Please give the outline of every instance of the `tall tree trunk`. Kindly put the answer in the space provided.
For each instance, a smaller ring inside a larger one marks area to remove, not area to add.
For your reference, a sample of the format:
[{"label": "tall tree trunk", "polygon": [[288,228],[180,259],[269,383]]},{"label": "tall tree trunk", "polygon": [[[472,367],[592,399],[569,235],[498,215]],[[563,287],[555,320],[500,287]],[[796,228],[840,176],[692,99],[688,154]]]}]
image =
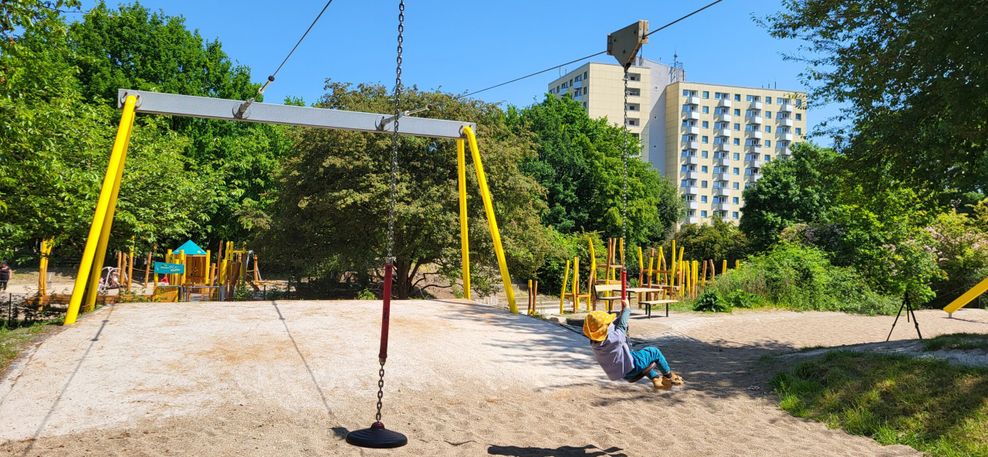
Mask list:
[{"label": "tall tree trunk", "polygon": [[410,268],[410,262],[402,259],[396,259],[396,269],[394,277],[394,281],[397,282],[397,298],[401,300],[405,300],[409,298],[410,290],[409,272]]}]

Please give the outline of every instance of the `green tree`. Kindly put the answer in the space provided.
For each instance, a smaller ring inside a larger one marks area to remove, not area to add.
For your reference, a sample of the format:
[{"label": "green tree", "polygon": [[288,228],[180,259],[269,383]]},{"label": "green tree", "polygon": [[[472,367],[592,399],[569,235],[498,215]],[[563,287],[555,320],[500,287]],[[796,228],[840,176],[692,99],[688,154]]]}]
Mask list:
[{"label": "green tree", "polygon": [[[522,168],[547,189],[548,210],[542,215],[543,222],[562,232],[597,232],[611,236],[621,236],[622,152],[641,150],[638,141],[604,119],[591,119],[578,103],[567,97],[560,98],[548,95],[542,103],[508,113],[513,127],[521,134],[531,134],[537,146],[538,155],[527,160]],[[681,217],[683,206],[674,187],[647,164],[635,158],[628,158],[627,238],[630,246],[663,239]]]},{"label": "green tree", "polygon": [[0,3],[0,41],[11,43],[19,36],[18,32],[31,29],[58,17],[61,8],[78,8],[82,3],[78,0],[6,0]]},{"label": "green tree", "polygon": [[719,218],[715,217],[710,224],[687,224],[682,226],[673,237],[684,249],[685,258],[705,260],[711,259],[716,261],[741,259],[747,256],[749,248],[746,236],[736,225],[726,222]]},{"label": "green tree", "polygon": [[[360,277],[380,268],[386,253],[386,228],[389,209],[391,136],[332,130],[299,129],[296,141],[298,153],[286,162],[269,230],[261,237],[267,250],[272,250],[278,261],[302,275],[325,276],[350,272]],[[425,272],[435,272],[454,278],[459,274],[459,241],[455,143],[416,137],[402,137],[399,155],[398,199],[394,251],[396,259],[396,287],[398,297],[404,299],[423,282]],[[424,115],[478,122],[478,139],[510,267],[515,278],[529,278],[543,262],[548,241],[537,216],[544,210],[542,187],[521,172],[517,165],[534,151],[531,143],[508,128],[504,114],[495,106],[476,101],[459,101],[446,94],[409,89],[402,95],[405,108],[432,106]],[[497,270],[472,169],[468,173],[471,257],[475,287],[489,290]],[[321,107],[383,113],[393,111],[393,101],[384,86],[327,83],[327,93],[317,105]]]},{"label": "green tree", "polygon": [[856,172],[869,175],[866,181],[874,188],[888,187],[888,176],[926,193],[939,194],[944,202],[963,192],[984,192],[988,177],[988,105],[988,67],[984,54],[988,25],[984,15],[986,4],[982,1],[957,2],[950,0],[784,0],[782,13],[768,18],[767,25],[775,37],[801,39],[805,44],[798,55],[810,65],[803,76],[814,88],[811,98],[822,102],[837,102],[846,107],[838,119],[842,124],[830,130],[843,139],[840,149],[847,154]]},{"label": "green tree", "polygon": [[806,143],[800,143],[793,146],[791,157],[770,162],[763,169],[763,176],[752,186],[748,186],[744,191],[744,205],[739,227],[747,235],[755,249],[763,250],[776,242],[782,230],[796,223],[820,221],[834,202],[835,187],[834,182],[838,158],[835,152]]},{"label": "green tree", "polygon": [[[198,32],[187,29],[184,18],[151,11],[138,3],[121,5],[117,10],[110,9],[101,1],[79,21],[71,25],[69,35],[69,55],[83,95],[99,104],[115,105],[119,89],[125,88],[224,98],[245,99],[255,95],[258,85],[251,83],[249,68],[236,64],[227,56],[218,40],[206,40]],[[281,158],[285,156],[290,146],[284,127],[175,117],[160,126],[177,132],[187,138],[184,154],[190,159],[186,165],[188,172],[211,177],[208,189],[196,198],[200,213],[206,217],[196,232],[188,235],[209,239],[246,239],[255,225],[267,223],[266,210],[272,199],[263,197],[274,186],[273,177]]]}]

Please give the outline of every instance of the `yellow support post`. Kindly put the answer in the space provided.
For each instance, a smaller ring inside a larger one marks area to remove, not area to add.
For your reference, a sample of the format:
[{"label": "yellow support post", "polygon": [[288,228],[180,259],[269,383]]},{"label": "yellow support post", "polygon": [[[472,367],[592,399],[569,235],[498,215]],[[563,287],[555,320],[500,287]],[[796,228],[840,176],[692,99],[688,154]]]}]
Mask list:
[{"label": "yellow support post", "polygon": [[184,266],[181,274],[181,278],[180,285],[184,286],[186,282],[187,268],[187,262],[186,255],[184,250],[179,252],[180,264]]},{"label": "yellow support post", "polygon": [[662,275],[661,271],[665,269],[665,263],[664,250],[662,246],[659,246],[657,255],[658,259],[656,263],[656,284],[662,284]]},{"label": "yellow support post", "polygon": [[560,302],[559,311],[561,315],[564,314],[564,301],[567,289],[568,279],[569,278],[570,260],[566,260],[563,282],[560,297]]},{"label": "yellow support post", "polygon": [[[118,182],[118,176],[122,173],[126,153],[133,124],[137,98],[133,96],[126,96],[120,122],[102,185],[80,264],[75,280],[64,324],[70,325],[76,322],[80,307],[82,303],[86,286],[92,272],[99,242],[106,221],[114,190],[119,191]],[[101,267],[101,263],[97,268],[97,276]]]},{"label": "yellow support post", "polygon": [[463,126],[463,132],[468,140],[480,190],[485,209],[485,213],[487,218],[502,279],[507,297],[510,313],[517,314],[518,310],[513,289],[497,224],[492,201],[480,155],[475,134],[469,126]]},{"label": "yellow support post", "polygon": [[461,253],[461,263],[464,298],[471,299],[471,289],[469,257],[469,247],[468,226],[467,205],[465,159],[465,145],[463,139],[456,139],[458,178],[459,215],[460,223]]},{"label": "yellow support post", "polygon": [[205,285],[211,285],[211,268],[210,264],[211,256],[211,251],[206,249],[205,270],[205,275],[204,277]]},{"label": "yellow support post", "polygon": [[[588,236],[587,238],[588,244],[588,248],[590,259],[590,274],[588,279],[591,286],[596,283],[597,275],[597,267],[595,250],[592,238]],[[588,286],[588,292],[590,292],[590,288]]]},{"label": "yellow support post", "polygon": [[638,260],[639,272],[639,282],[638,287],[643,287],[644,283],[644,271],[645,273],[644,267],[643,252],[641,246],[638,246],[637,249]]},{"label": "yellow support post", "polygon": [[573,312],[575,313],[579,312],[579,304],[580,300],[579,295],[579,289],[580,285],[579,281],[579,256],[573,258],[573,280],[572,285],[573,307]]},{"label": "yellow support post", "polygon": [[986,278],[942,309],[952,316],[954,312],[963,307],[988,290],[988,278]]},{"label": "yellow support post", "polygon": [[679,262],[676,256],[677,253],[676,248],[676,242],[674,238],[671,242],[671,247],[670,256],[671,254],[670,267],[669,279],[670,286],[675,286],[675,282],[676,274],[678,270]]},{"label": "yellow support post", "polygon": [[728,264],[728,262],[726,258],[722,260],[722,265],[721,274],[722,274],[726,273]]},{"label": "yellow support post", "polygon": [[735,269],[736,269],[740,268],[741,262],[740,260],[736,260],[735,263]]}]

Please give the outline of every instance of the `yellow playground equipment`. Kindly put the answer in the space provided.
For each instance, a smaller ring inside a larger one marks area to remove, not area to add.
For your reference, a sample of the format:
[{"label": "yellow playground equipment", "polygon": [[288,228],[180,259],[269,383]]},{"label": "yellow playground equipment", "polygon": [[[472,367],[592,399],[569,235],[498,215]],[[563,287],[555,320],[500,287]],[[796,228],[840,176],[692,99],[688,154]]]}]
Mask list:
[{"label": "yellow playground equipment", "polygon": [[951,318],[953,313],[962,308],[981,295],[988,291],[988,278],[987,277],[969,290],[954,300],[943,309]]},{"label": "yellow playground equipment", "polygon": [[[590,262],[589,269],[589,275],[585,293],[581,293],[580,268],[579,256],[575,256],[571,261],[567,259],[565,267],[562,289],[560,296],[560,304],[559,306],[560,314],[564,313],[565,303],[566,297],[570,297],[572,301],[574,313],[579,312],[581,300],[586,300],[586,309],[589,311],[593,305],[592,289],[596,281],[596,263],[595,252],[592,239],[587,237]],[[570,268],[572,264],[572,276],[570,273]]]}]

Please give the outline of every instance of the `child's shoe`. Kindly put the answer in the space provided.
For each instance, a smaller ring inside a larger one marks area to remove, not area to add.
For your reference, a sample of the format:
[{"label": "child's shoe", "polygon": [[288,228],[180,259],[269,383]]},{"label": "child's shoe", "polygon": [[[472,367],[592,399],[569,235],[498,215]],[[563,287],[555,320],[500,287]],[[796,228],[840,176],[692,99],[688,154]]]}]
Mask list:
[{"label": "child's shoe", "polygon": [[657,390],[670,390],[672,386],[671,380],[663,376],[659,376],[652,379],[653,387]]},{"label": "child's shoe", "polygon": [[678,374],[674,372],[671,372],[669,376],[670,381],[672,385],[683,385],[684,381],[682,377]]}]

